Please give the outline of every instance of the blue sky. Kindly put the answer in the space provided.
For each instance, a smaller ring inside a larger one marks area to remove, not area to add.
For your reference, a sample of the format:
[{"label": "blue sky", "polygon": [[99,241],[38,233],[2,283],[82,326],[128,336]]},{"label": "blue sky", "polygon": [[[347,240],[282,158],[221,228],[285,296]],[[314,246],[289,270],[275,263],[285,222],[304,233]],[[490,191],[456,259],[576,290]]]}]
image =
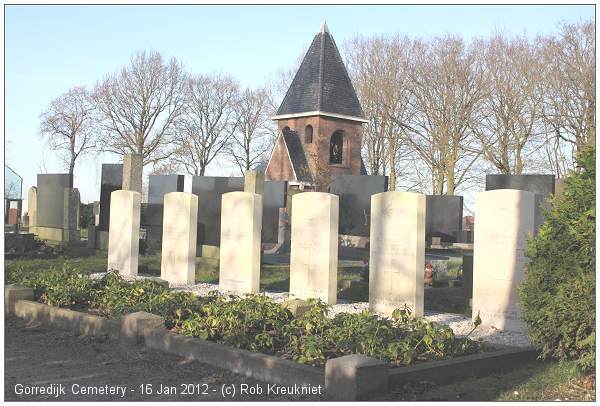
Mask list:
[{"label": "blue sky", "polygon": [[[36,176],[42,164],[51,173],[62,172],[59,162],[43,149],[44,145],[38,134],[39,115],[52,99],[74,86],[83,85],[90,87],[105,74],[115,71],[127,63],[132,53],[145,49],[158,50],[166,56],[178,57],[191,73],[221,72],[233,74],[243,86],[261,86],[276,69],[292,66],[307,47],[325,18],[338,45],[357,34],[367,35],[398,32],[413,36],[431,36],[448,32],[461,34],[466,38],[490,35],[494,30],[532,35],[554,32],[560,21],[572,22],[594,17],[594,5],[580,6],[539,5],[531,6],[343,6],[73,6],[20,6],[6,5],[5,11],[5,112],[6,162],[24,178],[23,193],[36,183]],[[118,162],[118,157],[106,155],[90,157],[76,167],[75,184],[85,202],[99,199],[101,162]],[[209,167],[208,174],[229,175],[224,169],[216,165]]]}]

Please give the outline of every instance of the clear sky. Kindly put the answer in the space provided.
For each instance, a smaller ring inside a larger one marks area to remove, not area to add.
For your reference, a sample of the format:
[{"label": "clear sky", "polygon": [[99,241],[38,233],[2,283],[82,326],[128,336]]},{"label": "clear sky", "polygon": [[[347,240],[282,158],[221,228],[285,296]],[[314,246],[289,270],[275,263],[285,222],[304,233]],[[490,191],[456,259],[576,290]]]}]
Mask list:
[{"label": "clear sky", "polygon": [[[23,193],[26,200],[28,187],[36,185],[36,175],[43,166],[49,174],[64,172],[50,152],[46,151],[38,133],[39,115],[52,99],[74,86],[81,85],[92,87],[97,80],[127,64],[132,53],[140,50],[151,49],[180,59],[191,73],[221,72],[233,74],[243,86],[261,86],[276,69],[291,67],[307,47],[325,18],[338,45],[357,34],[405,33],[411,36],[431,36],[448,32],[461,34],[466,38],[487,36],[495,30],[532,35],[554,32],[560,21],[573,22],[594,17],[594,5],[574,6],[548,5],[520,6],[405,6],[316,6],[136,6],[28,6],[6,5],[5,10],[5,117],[6,163],[24,178]],[[83,203],[99,199],[101,163],[119,162],[118,156],[103,155],[84,158],[76,166],[75,187],[79,188]],[[230,175],[226,170],[215,165],[208,168],[208,175]]]}]

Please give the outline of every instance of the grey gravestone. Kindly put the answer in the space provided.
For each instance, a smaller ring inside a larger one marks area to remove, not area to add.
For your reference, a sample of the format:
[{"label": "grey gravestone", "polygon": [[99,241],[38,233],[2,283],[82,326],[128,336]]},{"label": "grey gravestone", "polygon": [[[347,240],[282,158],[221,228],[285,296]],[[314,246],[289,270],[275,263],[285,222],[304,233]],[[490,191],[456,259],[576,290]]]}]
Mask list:
[{"label": "grey gravestone", "polygon": [[536,206],[534,223],[536,232],[543,223],[543,208],[548,209],[549,205],[546,199],[555,193],[556,182],[555,175],[549,174],[504,175],[500,174],[486,174],[486,191],[500,189],[514,189],[532,192],[536,194]]},{"label": "grey gravestone", "polygon": [[164,201],[164,194],[172,192],[184,192],[184,175],[149,175],[148,196],[148,204],[158,204],[163,205]]},{"label": "grey gravestone", "polygon": [[426,195],[426,241],[431,243],[432,237],[440,237],[442,242],[457,242],[457,235],[462,229],[463,201],[463,196]]},{"label": "grey gravestone", "polygon": [[330,193],[335,194],[339,196],[339,234],[358,236],[369,236],[370,230],[371,195],[387,191],[388,176],[352,175],[339,175],[332,182],[329,189]]},{"label": "grey gravestone", "polygon": [[[231,192],[244,190],[244,177],[223,177],[193,176],[192,181],[192,193],[199,197],[198,214],[197,245],[220,245],[221,205],[222,194]],[[287,183],[280,181],[268,181],[264,183],[263,204],[262,242],[277,243],[279,212],[279,207],[285,207]]]},{"label": "grey gravestone", "polygon": [[473,254],[464,254],[463,257],[462,271],[463,275],[463,292],[466,297],[472,298],[473,294]]},{"label": "grey gravestone", "polygon": [[45,227],[58,228],[63,229],[64,219],[64,189],[69,188],[72,182],[72,176],[69,174],[37,174],[37,222],[36,226]]},{"label": "grey gravestone", "polygon": [[192,176],[192,194],[199,196],[198,214],[197,241],[197,245],[220,245],[221,203],[223,194],[235,191],[243,191],[244,181],[243,177],[222,177]]},{"label": "grey gravestone", "polygon": [[126,154],[123,159],[123,167],[122,190],[132,190],[137,192],[142,193],[142,187],[143,159],[141,154]]},{"label": "grey gravestone", "polygon": [[265,181],[263,187],[263,204],[262,227],[262,234],[261,238],[263,243],[278,243],[279,223],[279,214],[280,208],[285,208],[286,204],[287,190],[287,181]]},{"label": "grey gravestone", "polygon": [[110,196],[113,191],[120,190],[122,186],[123,168],[123,164],[102,164],[101,182],[100,201],[100,209],[99,220],[97,229],[101,231],[108,231],[110,220]]}]

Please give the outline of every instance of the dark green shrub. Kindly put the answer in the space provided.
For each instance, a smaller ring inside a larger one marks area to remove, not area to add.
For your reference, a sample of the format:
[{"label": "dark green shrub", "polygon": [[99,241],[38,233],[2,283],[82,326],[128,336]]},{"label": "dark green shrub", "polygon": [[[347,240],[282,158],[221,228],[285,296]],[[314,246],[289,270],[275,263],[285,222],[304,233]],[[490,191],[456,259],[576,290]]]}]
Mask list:
[{"label": "dark green shrub", "polygon": [[588,148],[579,152],[578,159],[579,170],[569,175],[565,180],[565,191],[551,200],[551,207],[545,214],[545,221],[536,238],[530,240],[526,253],[531,260],[527,266],[525,278],[519,288],[520,299],[523,305],[524,313],[523,317],[529,327],[530,335],[534,342],[542,347],[542,357],[552,357],[558,359],[581,359],[578,365],[584,373],[594,370],[595,344],[595,241],[595,148]]}]

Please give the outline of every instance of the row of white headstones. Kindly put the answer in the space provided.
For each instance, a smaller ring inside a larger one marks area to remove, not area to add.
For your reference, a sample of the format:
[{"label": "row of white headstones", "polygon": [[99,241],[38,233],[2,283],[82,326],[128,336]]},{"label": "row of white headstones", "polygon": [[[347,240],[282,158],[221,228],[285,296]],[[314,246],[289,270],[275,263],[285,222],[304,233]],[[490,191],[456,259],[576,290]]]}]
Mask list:
[{"label": "row of white headstones", "polygon": [[[522,331],[524,327],[515,287],[523,277],[526,260],[524,252],[527,236],[534,232],[535,196],[532,192],[504,189],[479,193],[476,199],[472,307],[474,316],[479,314],[484,324],[505,330]],[[395,309],[407,306],[417,317],[424,314],[425,194],[392,191],[372,195],[371,202],[369,280],[369,311],[389,315]],[[339,200],[337,195],[317,192],[294,194],[292,208],[290,275],[290,297],[302,299],[316,298],[335,305],[337,293]],[[243,293],[259,293],[261,244],[262,195],[246,192],[232,192],[222,195],[219,291]],[[174,192],[164,196],[161,278],[177,285],[195,283],[196,234],[199,197],[190,193]],[[135,191],[118,190],[111,195],[108,267],[128,277],[137,276],[138,263],[141,195]]]}]

